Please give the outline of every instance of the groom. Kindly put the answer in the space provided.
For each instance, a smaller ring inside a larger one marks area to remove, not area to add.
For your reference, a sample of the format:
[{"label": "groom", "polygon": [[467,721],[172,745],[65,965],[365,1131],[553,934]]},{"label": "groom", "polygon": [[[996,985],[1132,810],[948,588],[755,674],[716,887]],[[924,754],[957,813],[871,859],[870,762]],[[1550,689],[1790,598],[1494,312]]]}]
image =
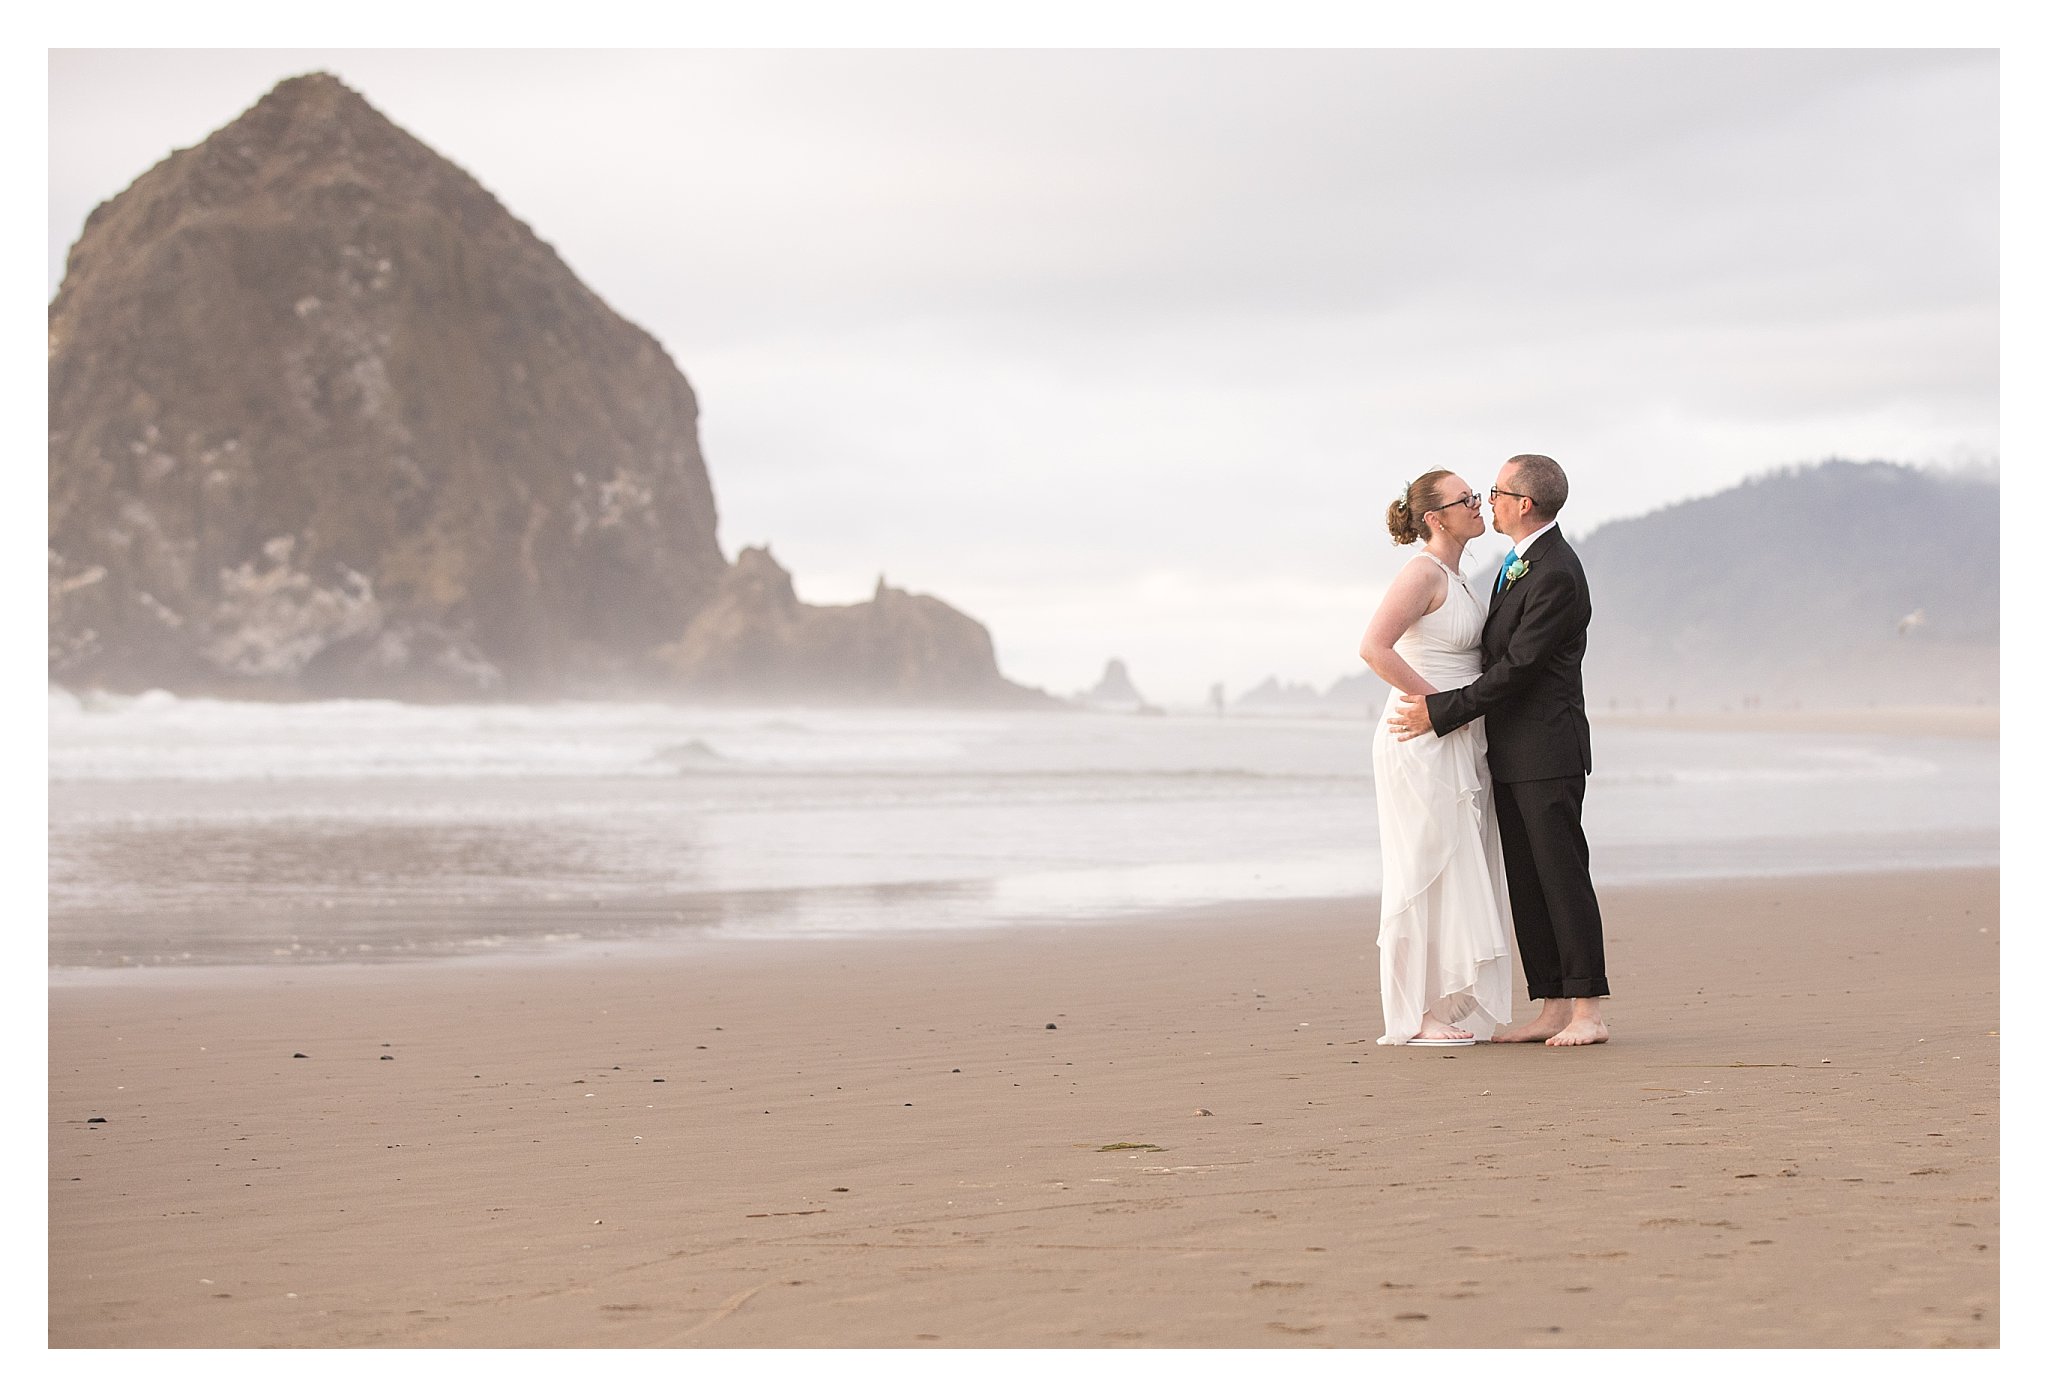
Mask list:
[{"label": "groom", "polygon": [[1599,1000],[1608,994],[1600,914],[1592,884],[1581,816],[1591,755],[1581,671],[1592,604],[1579,558],[1554,526],[1569,491],[1564,471],[1548,456],[1525,454],[1507,460],[1491,492],[1493,527],[1514,542],[1499,574],[1481,638],[1482,674],[1464,687],[1423,697],[1404,694],[1399,715],[1388,722],[1403,742],[1431,731],[1442,736],[1484,715],[1502,850],[1516,934],[1531,999],[1543,1000],[1542,1010],[1529,1023],[1497,1031],[1493,1042],[1543,1041],[1552,1046],[1582,1046],[1609,1040]]}]

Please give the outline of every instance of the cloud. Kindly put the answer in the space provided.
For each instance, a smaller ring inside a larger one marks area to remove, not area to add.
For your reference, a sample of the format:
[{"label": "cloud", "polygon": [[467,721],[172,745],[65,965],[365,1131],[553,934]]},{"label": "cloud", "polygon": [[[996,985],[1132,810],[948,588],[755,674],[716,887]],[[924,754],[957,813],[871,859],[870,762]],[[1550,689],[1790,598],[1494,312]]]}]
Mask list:
[{"label": "cloud", "polygon": [[[623,315],[655,333],[697,387],[726,548],[767,540],[818,600],[866,595],[877,572],[955,601],[990,624],[1017,678],[1060,686],[1092,682],[1103,658],[1169,637],[1187,650],[1174,671],[1248,687],[1270,670],[1322,682],[1325,633],[1348,654],[1361,601],[1394,571],[1378,518],[1405,478],[1440,463],[1483,482],[1510,452],[1545,450],[1573,472],[1572,528],[1712,491],[1780,463],[1840,455],[1950,464],[1998,459],[1998,56],[1994,50],[1651,50],[77,52],[51,58],[52,275],[85,213],[177,143],[195,143],[287,74],[325,66],[490,188]],[[1246,620],[1218,647],[1220,597],[1271,605],[1262,633],[1300,648],[1292,670]]]}]

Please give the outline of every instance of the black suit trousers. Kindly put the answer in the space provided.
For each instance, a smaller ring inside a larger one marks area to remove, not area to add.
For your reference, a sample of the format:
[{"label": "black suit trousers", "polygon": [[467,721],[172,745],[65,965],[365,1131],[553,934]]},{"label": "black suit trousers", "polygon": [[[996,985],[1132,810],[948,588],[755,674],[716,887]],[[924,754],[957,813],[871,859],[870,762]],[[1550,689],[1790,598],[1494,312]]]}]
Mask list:
[{"label": "black suit trousers", "polygon": [[1591,879],[1588,848],[1581,822],[1586,780],[1582,777],[1494,783],[1494,795],[1515,931],[1531,999],[1608,996],[1601,918]]}]

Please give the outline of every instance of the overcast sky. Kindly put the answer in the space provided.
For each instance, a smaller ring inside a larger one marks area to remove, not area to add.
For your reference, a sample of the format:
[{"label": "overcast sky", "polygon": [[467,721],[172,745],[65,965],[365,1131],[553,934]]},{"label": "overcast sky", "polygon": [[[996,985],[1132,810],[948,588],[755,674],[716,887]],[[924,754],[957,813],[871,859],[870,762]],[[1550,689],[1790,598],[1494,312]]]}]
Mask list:
[{"label": "overcast sky", "polygon": [[1423,51],[481,52],[59,51],[50,58],[50,291],[87,212],[175,148],[198,143],[287,75],[325,68],[487,186],[620,313],[656,335],[696,388],[725,550],[769,542],[807,601],[853,601],[889,581],[943,597],[991,627],[1006,674],[1061,693],[1086,686],[1118,655],[1149,697],[1193,703],[1217,680],[1234,695],[1270,674],[1320,686],[1357,671],[1358,634],[1402,556],[1384,533],[1384,506],[1410,476],[1440,463],[1483,486],[1509,453],[1546,451],[1571,474],[1568,534],[1722,488],[1761,470],[1837,455],[1948,467],[1998,464],[1998,59],[1992,51]]}]

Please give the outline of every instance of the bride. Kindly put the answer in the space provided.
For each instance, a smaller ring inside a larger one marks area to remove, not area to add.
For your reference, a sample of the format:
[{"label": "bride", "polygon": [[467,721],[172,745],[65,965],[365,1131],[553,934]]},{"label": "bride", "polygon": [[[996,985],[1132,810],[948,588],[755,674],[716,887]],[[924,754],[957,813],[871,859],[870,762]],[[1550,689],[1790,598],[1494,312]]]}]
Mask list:
[{"label": "bride", "polygon": [[[1485,1029],[1509,1019],[1512,993],[1511,918],[1481,718],[1448,734],[1401,742],[1382,722],[1373,741],[1373,765],[1383,869],[1379,945],[1385,1045],[1442,1045],[1474,1041],[1466,1022]],[[1479,643],[1489,604],[1467,584],[1457,565],[1468,542],[1485,532],[1478,495],[1455,473],[1437,468],[1418,477],[1388,509],[1388,527],[1396,543],[1424,545],[1397,575],[1366,631],[1359,654],[1390,688],[1389,715],[1403,694],[1425,694],[1466,685],[1480,674]]]}]

